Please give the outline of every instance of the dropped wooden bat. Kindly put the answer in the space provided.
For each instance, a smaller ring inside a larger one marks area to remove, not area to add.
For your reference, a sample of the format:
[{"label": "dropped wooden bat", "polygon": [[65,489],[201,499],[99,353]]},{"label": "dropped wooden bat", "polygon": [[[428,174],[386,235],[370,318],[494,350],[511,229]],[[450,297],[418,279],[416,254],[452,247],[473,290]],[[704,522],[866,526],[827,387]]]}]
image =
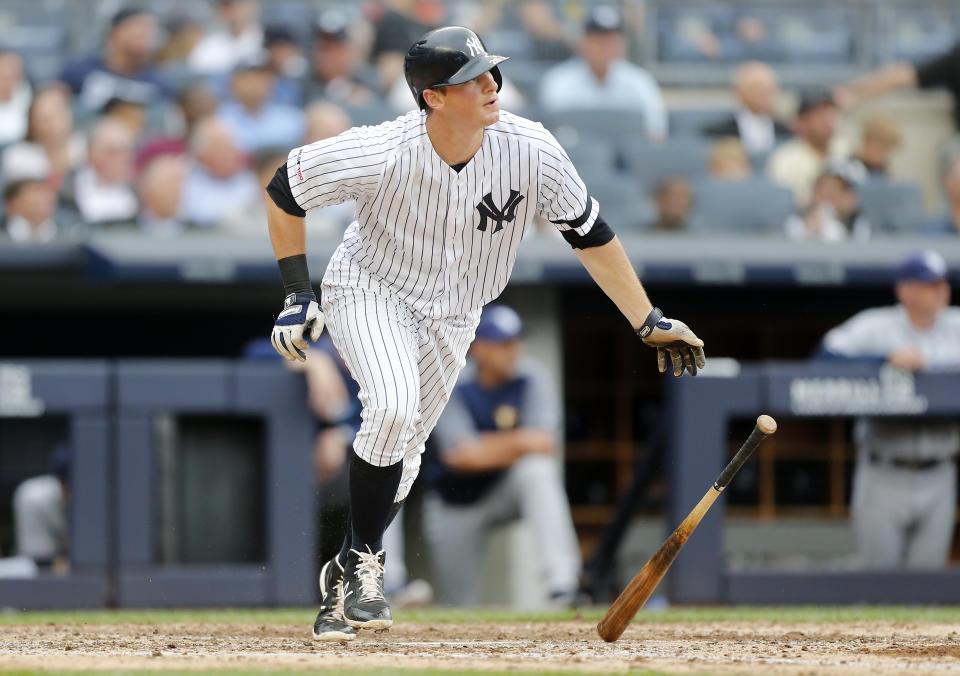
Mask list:
[{"label": "dropped wooden bat", "polygon": [[704,496],[661,547],[648,561],[613,603],[597,627],[599,635],[608,642],[616,641],[655,589],[692,533],[720,494],[761,442],[776,431],[777,425],[774,419],[767,415],[760,415],[753,431]]}]

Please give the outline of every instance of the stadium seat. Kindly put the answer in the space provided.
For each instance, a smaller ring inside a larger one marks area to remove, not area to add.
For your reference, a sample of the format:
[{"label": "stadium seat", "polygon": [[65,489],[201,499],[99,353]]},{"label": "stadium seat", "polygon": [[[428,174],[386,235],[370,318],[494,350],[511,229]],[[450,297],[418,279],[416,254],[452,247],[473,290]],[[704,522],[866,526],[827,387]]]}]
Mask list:
[{"label": "stadium seat", "polygon": [[574,110],[559,112],[544,112],[542,122],[551,130],[558,134],[563,134],[565,128],[570,128],[583,135],[593,136],[618,141],[622,138],[633,135],[643,135],[645,127],[644,115],[640,112],[619,110]]},{"label": "stadium seat", "polygon": [[884,13],[885,23],[888,31],[889,55],[881,53],[879,58],[889,60],[916,61],[928,59],[949,50],[956,38],[956,14],[947,7],[913,7],[907,5],[899,7],[889,7]]},{"label": "stadium seat", "polygon": [[695,184],[695,210],[694,227],[704,232],[742,234],[756,234],[781,231],[785,219],[794,209],[793,195],[790,190],[774,184],[765,179],[756,179],[740,182],[725,182],[706,179]]},{"label": "stadium seat", "polygon": [[858,189],[862,210],[870,221],[876,231],[895,231],[904,232],[921,227],[925,218],[922,203],[922,197],[919,187],[913,183],[876,180],[865,183]]},{"label": "stadium seat", "polygon": [[692,108],[673,110],[669,111],[669,131],[671,135],[695,135],[700,133],[703,127],[723,120],[733,112],[728,109],[704,108]]},{"label": "stadium seat", "polygon": [[354,126],[372,126],[380,124],[385,121],[395,119],[400,113],[395,110],[392,106],[382,103],[375,103],[365,106],[352,106],[345,109],[349,116]]},{"label": "stadium seat", "polygon": [[590,136],[585,136],[569,130],[560,130],[556,138],[567,153],[580,173],[600,173],[615,170],[615,154],[613,144],[606,139],[600,139]]},{"label": "stadium seat", "polygon": [[700,179],[706,174],[710,142],[702,137],[692,136],[671,137],[662,143],[654,143],[642,136],[635,135],[623,140],[619,146],[623,163],[631,174],[636,177],[647,192],[651,192],[663,178],[671,176],[682,176],[692,180]]},{"label": "stadium seat", "polygon": [[582,172],[581,176],[589,192],[600,204],[600,213],[615,231],[637,230],[642,228],[653,219],[653,206],[634,180],[626,176],[610,171],[600,171],[596,172]]}]

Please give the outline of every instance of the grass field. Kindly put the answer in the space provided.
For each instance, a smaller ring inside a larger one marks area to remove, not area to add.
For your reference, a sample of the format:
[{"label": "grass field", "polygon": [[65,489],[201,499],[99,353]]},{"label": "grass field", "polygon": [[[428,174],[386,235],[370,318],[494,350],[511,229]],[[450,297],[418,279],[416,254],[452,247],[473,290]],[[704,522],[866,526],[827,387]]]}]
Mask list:
[{"label": "grass field", "polygon": [[316,643],[309,636],[314,613],[309,609],[262,609],[47,612],[0,612],[0,672],[17,673],[119,674],[123,673],[194,674],[199,670],[227,674],[269,674],[322,670],[324,674],[402,676],[424,673],[439,675],[492,674],[775,674],[960,673],[960,607],[735,607],[696,607],[642,613],[619,641],[608,645],[596,636],[595,626],[605,609],[544,613],[521,613],[495,609],[461,610],[428,609],[399,611],[395,627],[383,636],[363,631],[353,643]]}]

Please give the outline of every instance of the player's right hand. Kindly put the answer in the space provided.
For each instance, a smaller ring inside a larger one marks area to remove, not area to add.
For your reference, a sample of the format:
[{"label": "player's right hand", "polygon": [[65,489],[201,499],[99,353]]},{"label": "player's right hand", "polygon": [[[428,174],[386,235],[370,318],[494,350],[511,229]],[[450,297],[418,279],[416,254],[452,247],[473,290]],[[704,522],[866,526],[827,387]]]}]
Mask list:
[{"label": "player's right hand", "polygon": [[675,376],[681,376],[685,368],[694,377],[697,373],[697,368],[705,368],[704,344],[684,322],[673,319],[661,318],[647,337],[642,339],[644,343],[657,349],[658,367],[659,372],[664,373],[667,368],[667,357],[669,356]]},{"label": "player's right hand", "polygon": [[271,343],[280,355],[291,361],[306,361],[306,354],[302,351],[307,348],[307,335],[313,342],[319,338],[324,327],[325,319],[314,292],[301,292],[288,295],[284,302],[284,308],[277,317],[271,336]]}]

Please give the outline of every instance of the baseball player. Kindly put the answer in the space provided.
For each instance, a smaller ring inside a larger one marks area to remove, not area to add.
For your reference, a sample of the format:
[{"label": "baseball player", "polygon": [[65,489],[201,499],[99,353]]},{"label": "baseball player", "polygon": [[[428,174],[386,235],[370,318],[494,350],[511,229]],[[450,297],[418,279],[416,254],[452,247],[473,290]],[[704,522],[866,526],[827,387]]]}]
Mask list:
[{"label": "baseball player", "polygon": [[538,559],[529,563],[538,567],[551,603],[559,607],[573,602],[580,572],[580,554],[568,503],[555,458],[560,414],[555,388],[543,366],[533,358],[523,357],[523,321],[511,307],[492,303],[484,309],[469,353],[471,357],[432,435],[439,457],[423,473],[431,488],[424,502],[424,530],[443,601],[455,605],[475,605],[479,602],[481,565],[488,533],[493,527],[519,518],[530,524]]},{"label": "baseball player", "polygon": [[[286,359],[301,360],[308,340],[316,340],[325,326],[358,385],[363,417],[350,460],[350,530],[339,555],[323,565],[320,577],[322,603],[313,631],[317,640],[350,640],[358,628],[387,629],[393,622],[383,591],[382,534],[418,475],[425,441],[451,393],[484,305],[499,295],[507,283],[523,235],[537,214],[553,223],[576,252],[583,265],[647,344],[657,348],[659,370],[666,370],[669,357],[675,376],[704,366],[703,342],[682,322],[666,319],[649,301],[618,239],[599,215],[599,204],[591,198],[566,153],[541,124],[499,110],[498,92],[502,80],[498,66],[506,57],[489,54],[475,32],[451,25],[430,31],[411,46],[405,58],[405,75],[418,109],[380,125],[351,129],[335,137],[294,149],[267,188],[269,232],[287,297],[272,332],[273,345]],[[357,202],[357,219],[348,226],[327,267],[322,283],[323,311],[312,290],[305,253],[305,211],[349,200]]]},{"label": "baseball player", "polygon": [[[863,565],[874,568],[941,568],[947,563],[957,507],[955,458],[960,447],[960,425],[954,420],[913,420],[901,418],[865,418],[858,420],[855,429],[857,456],[851,500],[852,521]],[[864,310],[826,334],[820,349],[820,357],[867,360],[909,371],[960,369],[960,308],[949,307],[950,288],[946,278],[947,266],[941,254],[931,250],[908,256],[897,269],[896,293],[899,305]]]}]

